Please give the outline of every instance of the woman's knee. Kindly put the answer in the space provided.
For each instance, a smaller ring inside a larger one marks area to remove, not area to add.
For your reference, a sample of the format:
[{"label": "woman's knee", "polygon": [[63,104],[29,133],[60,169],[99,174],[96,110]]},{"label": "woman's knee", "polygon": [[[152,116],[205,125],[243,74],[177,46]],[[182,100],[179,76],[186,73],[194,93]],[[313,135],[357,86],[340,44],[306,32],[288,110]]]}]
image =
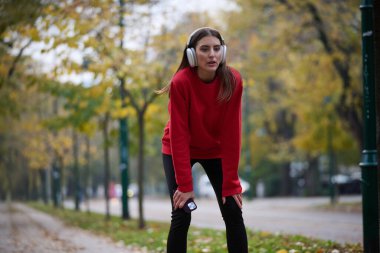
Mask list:
[{"label": "woman's knee", "polygon": [[222,214],[223,218],[227,225],[228,224],[242,224],[243,222],[242,210],[240,208],[235,201],[233,197],[226,197],[226,201],[222,208]]}]

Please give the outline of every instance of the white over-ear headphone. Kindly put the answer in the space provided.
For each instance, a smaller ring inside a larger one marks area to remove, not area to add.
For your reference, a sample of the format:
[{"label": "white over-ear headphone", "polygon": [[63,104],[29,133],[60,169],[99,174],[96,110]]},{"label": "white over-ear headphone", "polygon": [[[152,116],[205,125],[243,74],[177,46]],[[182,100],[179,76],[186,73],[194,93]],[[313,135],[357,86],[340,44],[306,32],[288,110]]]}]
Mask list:
[{"label": "white over-ear headphone", "polygon": [[[199,31],[203,29],[209,29],[217,31],[215,29],[208,27],[201,27],[192,32],[189,37],[186,45],[187,49],[186,48],[186,53],[188,61],[191,67],[198,66],[197,58],[196,55],[195,48],[191,47],[189,47],[189,45],[193,36]],[[221,51],[222,55],[221,59],[221,63],[225,63],[226,59],[227,48],[224,41],[223,37],[220,35],[222,40]]]}]

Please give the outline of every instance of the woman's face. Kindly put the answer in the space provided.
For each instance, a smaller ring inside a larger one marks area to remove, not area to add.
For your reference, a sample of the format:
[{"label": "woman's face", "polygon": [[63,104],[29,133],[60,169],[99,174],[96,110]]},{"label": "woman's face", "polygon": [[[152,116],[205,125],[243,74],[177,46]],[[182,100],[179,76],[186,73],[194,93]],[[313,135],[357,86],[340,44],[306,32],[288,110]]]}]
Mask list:
[{"label": "woman's face", "polygon": [[218,67],[221,61],[222,55],[222,50],[220,41],[217,37],[211,36],[206,36],[199,40],[197,44],[195,49],[198,63],[198,74],[201,78],[203,77],[207,78],[208,77],[213,78]]}]

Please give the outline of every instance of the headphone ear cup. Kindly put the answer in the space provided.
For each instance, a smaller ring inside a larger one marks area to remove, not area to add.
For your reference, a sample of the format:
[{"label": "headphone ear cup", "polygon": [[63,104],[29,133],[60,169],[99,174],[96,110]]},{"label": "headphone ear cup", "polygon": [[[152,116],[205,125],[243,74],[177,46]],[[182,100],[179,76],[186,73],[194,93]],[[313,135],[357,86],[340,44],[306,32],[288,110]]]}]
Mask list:
[{"label": "headphone ear cup", "polygon": [[222,45],[222,54],[221,63],[225,63],[226,61],[227,47],[226,45]]},{"label": "headphone ear cup", "polygon": [[194,48],[187,48],[186,51],[187,58],[189,63],[191,67],[197,66],[198,64],[197,65],[197,60]]}]

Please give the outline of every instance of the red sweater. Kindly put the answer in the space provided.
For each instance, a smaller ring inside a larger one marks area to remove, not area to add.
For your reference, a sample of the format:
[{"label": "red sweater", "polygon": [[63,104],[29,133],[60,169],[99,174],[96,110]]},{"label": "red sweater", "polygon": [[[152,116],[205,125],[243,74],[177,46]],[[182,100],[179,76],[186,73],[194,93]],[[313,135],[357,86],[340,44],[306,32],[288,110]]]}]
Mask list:
[{"label": "red sweater", "polygon": [[222,163],[223,177],[222,196],[229,196],[241,193],[242,191],[238,175],[238,166],[240,157],[241,141],[241,112],[242,80],[240,74],[235,70],[231,68],[232,72],[236,79],[236,87],[232,96],[228,102],[218,102],[217,100],[220,84],[220,79],[216,78],[210,83],[204,83],[197,75],[196,70],[188,67],[176,73],[172,80],[170,89],[169,110],[170,118],[164,130],[164,135],[162,139],[162,153],[172,155],[174,168],[179,191],[184,192],[188,192],[193,191],[193,186],[190,159],[205,159],[222,158]]}]

